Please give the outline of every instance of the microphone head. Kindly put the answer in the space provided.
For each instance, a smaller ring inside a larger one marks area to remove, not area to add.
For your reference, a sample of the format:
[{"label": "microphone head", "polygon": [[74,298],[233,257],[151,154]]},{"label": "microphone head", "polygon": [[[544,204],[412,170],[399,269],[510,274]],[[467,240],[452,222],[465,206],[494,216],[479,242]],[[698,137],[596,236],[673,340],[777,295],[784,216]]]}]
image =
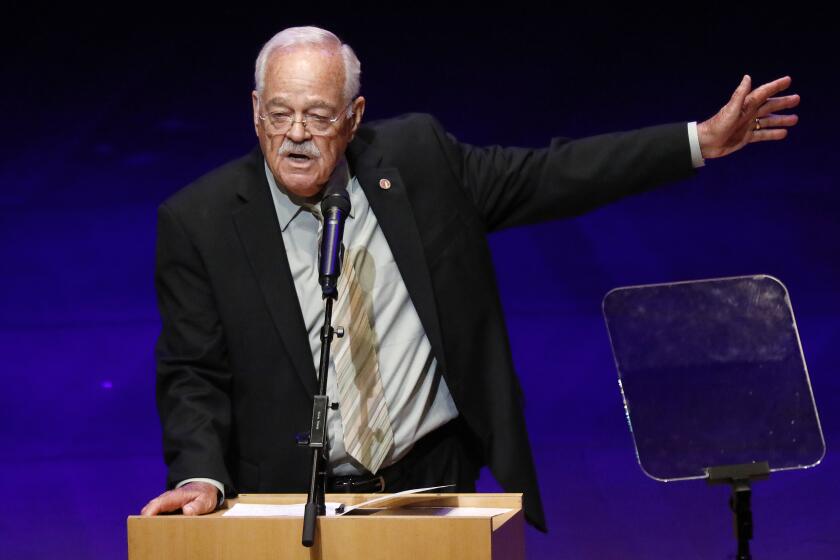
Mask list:
[{"label": "microphone head", "polygon": [[345,214],[349,214],[351,209],[351,202],[345,186],[341,185],[331,184],[327,189],[321,202],[321,211],[324,216],[328,215],[328,210],[332,208],[338,208]]}]

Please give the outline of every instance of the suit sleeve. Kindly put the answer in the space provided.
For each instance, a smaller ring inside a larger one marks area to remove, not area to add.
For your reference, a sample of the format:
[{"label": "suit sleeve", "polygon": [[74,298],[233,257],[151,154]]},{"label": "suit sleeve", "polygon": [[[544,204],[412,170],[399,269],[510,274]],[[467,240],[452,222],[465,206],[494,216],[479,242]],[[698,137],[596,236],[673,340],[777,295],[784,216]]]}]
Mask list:
[{"label": "suit sleeve", "polygon": [[578,139],[555,138],[548,148],[538,149],[492,147],[478,147],[459,142],[436,123],[433,127],[453,169],[470,199],[483,217],[487,231],[577,215],[625,196],[650,189],[656,186],[691,176],[695,173],[692,162],[686,123],[677,123]]},{"label": "suit sleeve", "polygon": [[231,409],[230,398],[231,380],[225,340],[215,300],[201,256],[172,211],[165,204],[159,207],[155,282],[162,321],[162,330],[156,346],[157,381],[156,398],[163,431],[164,458],[168,468],[167,487],[172,488],[181,480],[198,477],[209,478],[222,482],[226,488],[231,488],[231,480],[225,462],[231,426]]}]

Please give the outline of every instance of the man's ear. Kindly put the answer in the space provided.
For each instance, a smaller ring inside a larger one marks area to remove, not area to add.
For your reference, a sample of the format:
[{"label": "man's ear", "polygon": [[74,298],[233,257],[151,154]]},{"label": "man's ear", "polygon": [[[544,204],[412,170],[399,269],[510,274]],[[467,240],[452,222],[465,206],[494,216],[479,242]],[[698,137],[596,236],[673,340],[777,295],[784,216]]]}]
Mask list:
[{"label": "man's ear", "polygon": [[253,122],[256,134],[259,136],[259,132],[258,128],[259,124],[259,99],[256,89],[252,93],[252,102],[253,118]]},{"label": "man's ear", "polygon": [[366,101],[364,97],[358,96],[353,102],[352,107],[353,115],[351,119],[351,123],[350,140],[352,140],[361,122],[364,113]]}]

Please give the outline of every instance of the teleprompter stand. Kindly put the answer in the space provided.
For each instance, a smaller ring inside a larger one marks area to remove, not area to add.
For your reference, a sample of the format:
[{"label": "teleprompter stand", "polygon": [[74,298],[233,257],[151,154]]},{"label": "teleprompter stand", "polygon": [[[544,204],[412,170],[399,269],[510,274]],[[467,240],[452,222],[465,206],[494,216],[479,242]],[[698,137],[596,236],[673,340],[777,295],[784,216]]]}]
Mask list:
[{"label": "teleprompter stand", "polygon": [[733,512],[735,536],[737,541],[736,560],[751,560],[750,541],[753,536],[753,523],[751,507],[751,485],[753,481],[767,479],[770,474],[770,468],[767,462],[764,462],[725,466],[711,467],[706,469],[708,476],[707,480],[709,484],[730,484],[732,491],[729,501],[730,508]]}]

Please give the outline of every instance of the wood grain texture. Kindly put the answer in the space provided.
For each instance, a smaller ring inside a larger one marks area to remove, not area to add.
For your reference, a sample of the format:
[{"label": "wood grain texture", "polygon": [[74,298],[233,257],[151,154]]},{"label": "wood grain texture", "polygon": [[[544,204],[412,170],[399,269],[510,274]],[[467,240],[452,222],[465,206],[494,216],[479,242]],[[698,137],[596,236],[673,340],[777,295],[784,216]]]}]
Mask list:
[{"label": "wood grain texture", "polygon": [[[154,517],[130,516],[127,523],[129,560],[190,559],[320,559],[339,560],[364,558],[372,560],[402,558],[420,559],[499,560],[520,560],[524,558],[524,519],[521,510],[522,494],[427,494],[408,496],[400,500],[400,507],[459,506],[512,508],[511,512],[491,518],[469,517],[449,518],[416,514],[406,515],[385,511],[371,511],[367,515],[319,518],[315,546],[309,549],[300,545],[302,517],[223,517],[224,510],[238,503],[291,504],[305,502],[305,495],[261,495],[251,494],[227,501],[223,509],[204,516],[165,515]],[[366,494],[327,495],[327,501],[338,501],[352,505],[374,497]]]}]

